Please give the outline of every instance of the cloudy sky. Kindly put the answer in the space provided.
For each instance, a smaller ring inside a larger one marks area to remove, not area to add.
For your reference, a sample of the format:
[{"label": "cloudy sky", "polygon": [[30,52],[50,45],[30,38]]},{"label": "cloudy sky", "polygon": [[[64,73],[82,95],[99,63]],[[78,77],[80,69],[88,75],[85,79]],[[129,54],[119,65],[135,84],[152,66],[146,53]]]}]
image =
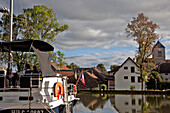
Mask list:
[{"label": "cloudy sky", "polygon": [[[14,0],[14,13],[16,14],[21,12],[23,8],[30,8],[34,5],[45,5],[55,10],[57,16],[60,23],[68,24],[70,28],[68,31],[61,33],[56,37],[56,42],[52,45],[55,47],[55,51],[59,50],[63,52],[68,62],[69,63],[73,62],[82,67],[91,67],[96,66],[100,63],[103,63],[109,71],[110,65],[123,63],[126,58],[129,57],[134,58],[137,45],[131,38],[126,38],[125,28],[132,18],[133,17],[137,17],[138,13],[142,13],[160,26],[160,29],[157,30],[157,33],[164,37],[160,40],[166,48],[166,59],[170,58],[170,6],[169,8],[170,0]],[[9,7],[9,0],[0,0],[0,7]]]}]

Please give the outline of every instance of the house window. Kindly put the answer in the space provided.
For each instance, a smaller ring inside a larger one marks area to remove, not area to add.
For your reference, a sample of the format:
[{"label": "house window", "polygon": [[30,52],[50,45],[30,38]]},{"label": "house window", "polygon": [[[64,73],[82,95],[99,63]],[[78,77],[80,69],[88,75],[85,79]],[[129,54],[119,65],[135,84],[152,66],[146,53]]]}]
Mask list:
[{"label": "house window", "polygon": [[135,105],[135,99],[132,99],[132,105]]},{"label": "house window", "polygon": [[133,76],[131,76],[131,83],[135,82],[135,77]]},{"label": "house window", "polygon": [[168,75],[168,73],[165,73],[165,75]]},{"label": "house window", "polygon": [[135,67],[131,67],[131,73],[134,73],[135,71]]},{"label": "house window", "polygon": [[128,68],[129,67],[124,67],[124,70],[127,70]]},{"label": "house window", "polygon": [[128,102],[125,102],[125,105],[128,105]]},{"label": "house window", "polygon": [[124,79],[128,79],[128,76],[124,76]]},{"label": "house window", "polygon": [[141,78],[142,77],[138,76],[138,82],[141,82]]},{"label": "house window", "polygon": [[139,106],[140,104],[141,106],[142,101],[140,98],[138,101]]},{"label": "house window", "polygon": [[158,53],[158,57],[161,57],[162,55],[162,53],[159,49]]}]

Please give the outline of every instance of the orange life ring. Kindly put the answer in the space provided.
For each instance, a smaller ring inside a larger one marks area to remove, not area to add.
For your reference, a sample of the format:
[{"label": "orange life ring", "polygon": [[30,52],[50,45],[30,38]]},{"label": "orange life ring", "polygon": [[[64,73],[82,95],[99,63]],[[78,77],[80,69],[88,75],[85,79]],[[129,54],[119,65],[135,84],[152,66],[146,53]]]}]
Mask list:
[{"label": "orange life ring", "polygon": [[59,100],[60,95],[63,95],[63,87],[61,82],[56,82],[58,83],[55,83],[53,88],[54,90],[54,97],[58,97]]}]

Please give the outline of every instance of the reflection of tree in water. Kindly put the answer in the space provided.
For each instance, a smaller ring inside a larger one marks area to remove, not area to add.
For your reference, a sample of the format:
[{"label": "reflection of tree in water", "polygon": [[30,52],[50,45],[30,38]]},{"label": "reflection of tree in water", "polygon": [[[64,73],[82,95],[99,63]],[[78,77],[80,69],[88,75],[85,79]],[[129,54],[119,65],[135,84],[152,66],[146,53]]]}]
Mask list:
[{"label": "reflection of tree in water", "polygon": [[124,113],[128,112],[129,113],[169,113],[170,109],[170,99],[168,99],[168,96],[158,95],[122,95],[117,95],[112,94],[106,95],[97,94],[83,93],[85,94],[81,93],[83,94],[78,94],[77,96],[85,107],[86,107],[92,111],[94,111],[100,108],[103,109],[106,102],[107,101],[109,100],[111,104],[111,105],[117,112]]},{"label": "reflection of tree in water", "polygon": [[111,105],[115,108],[115,95],[110,95],[109,97]]},{"label": "reflection of tree in water", "polygon": [[94,111],[98,109],[98,108],[102,108],[103,110],[103,108],[105,104],[105,103],[108,99],[107,95],[94,94],[90,94],[80,93],[82,94],[78,94],[77,97],[81,99],[80,100],[83,104],[84,106],[89,108],[90,110]]},{"label": "reflection of tree in water", "polygon": [[150,110],[150,112],[161,113],[166,113],[170,111],[170,100],[168,100],[168,98],[162,96],[164,95],[158,95],[156,96],[147,96],[146,99],[149,104],[148,107]]}]

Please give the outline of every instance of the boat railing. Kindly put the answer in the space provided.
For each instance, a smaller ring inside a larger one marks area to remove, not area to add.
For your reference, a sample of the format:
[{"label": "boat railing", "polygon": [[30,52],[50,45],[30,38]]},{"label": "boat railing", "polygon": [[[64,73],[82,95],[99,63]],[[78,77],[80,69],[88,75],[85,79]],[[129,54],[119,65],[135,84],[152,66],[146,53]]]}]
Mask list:
[{"label": "boat railing", "polygon": [[22,88],[31,88],[29,87],[34,88],[39,88],[40,86],[40,81],[41,81],[43,77],[42,76],[32,75],[26,75],[19,77],[19,83],[18,83],[21,89]]},{"label": "boat railing", "polygon": [[0,92],[30,92],[30,88],[0,88]]}]

